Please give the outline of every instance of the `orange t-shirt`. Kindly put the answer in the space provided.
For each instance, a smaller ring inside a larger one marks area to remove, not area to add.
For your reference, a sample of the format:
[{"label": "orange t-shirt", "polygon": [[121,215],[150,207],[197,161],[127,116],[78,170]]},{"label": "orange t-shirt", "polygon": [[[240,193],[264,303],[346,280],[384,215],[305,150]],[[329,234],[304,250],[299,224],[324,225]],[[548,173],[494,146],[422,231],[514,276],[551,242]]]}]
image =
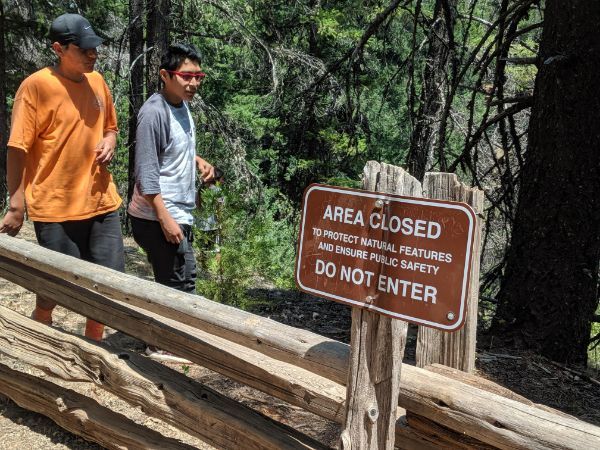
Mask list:
[{"label": "orange t-shirt", "polygon": [[96,72],[85,74],[82,82],[74,82],[59,75],[50,68],[44,68],[25,79],[17,91],[13,106],[11,130],[8,146],[26,151],[24,181],[26,202],[29,217],[34,221],[53,222],[85,219],[116,210],[122,202],[111,175],[105,166],[96,163],[94,149],[108,130],[117,131],[116,115],[110,92],[101,75]]}]

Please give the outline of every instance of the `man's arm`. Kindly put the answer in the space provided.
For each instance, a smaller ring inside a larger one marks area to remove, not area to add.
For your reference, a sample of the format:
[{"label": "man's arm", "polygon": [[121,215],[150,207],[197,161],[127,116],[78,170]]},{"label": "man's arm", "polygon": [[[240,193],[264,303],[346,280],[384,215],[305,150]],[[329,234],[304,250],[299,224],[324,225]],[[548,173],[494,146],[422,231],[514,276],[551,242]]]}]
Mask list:
[{"label": "man's arm", "polygon": [[114,156],[116,146],[118,129],[116,112],[111,93],[106,83],[103,78],[103,82],[105,97],[104,133],[102,138],[94,150],[96,153],[96,163],[104,165],[110,163],[110,162]]},{"label": "man's arm", "polygon": [[0,233],[6,233],[11,236],[16,236],[19,232],[23,224],[25,207],[24,194],[24,183],[25,153],[23,150],[9,146],[7,156],[7,182],[9,197],[9,206],[8,211],[0,224]]},{"label": "man's arm", "polygon": [[150,204],[153,208],[158,219],[158,221],[161,227],[166,240],[171,243],[178,244],[183,240],[184,236],[180,226],[173,218],[168,211],[160,193],[156,194],[147,194],[143,196]]},{"label": "man's arm", "polygon": [[103,137],[94,150],[97,154],[96,158],[96,162],[100,164],[107,164],[111,161],[114,156],[116,146],[116,142],[117,132],[113,130],[107,130]]},{"label": "man's arm", "polygon": [[159,154],[166,144],[164,135],[163,122],[168,119],[160,116],[168,110],[161,108],[156,109],[156,103],[143,106],[138,116],[136,135],[135,162],[135,177],[138,190],[153,208],[166,240],[173,244],[179,244],[184,237],[180,227],[167,210],[161,194]]}]

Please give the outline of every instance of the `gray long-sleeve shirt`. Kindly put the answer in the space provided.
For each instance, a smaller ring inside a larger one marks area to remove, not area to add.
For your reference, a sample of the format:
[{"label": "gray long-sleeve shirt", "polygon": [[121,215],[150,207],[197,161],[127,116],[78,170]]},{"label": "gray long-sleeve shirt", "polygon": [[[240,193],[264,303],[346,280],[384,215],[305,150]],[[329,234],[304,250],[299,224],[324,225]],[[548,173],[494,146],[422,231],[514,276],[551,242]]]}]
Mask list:
[{"label": "gray long-sleeve shirt", "polygon": [[187,103],[183,102],[178,106],[173,106],[166,101],[163,96],[157,93],[150,97],[144,104],[138,114],[135,155],[135,187],[133,196],[128,208],[129,215],[143,219],[157,220],[154,210],[143,195],[160,193],[167,209],[176,222],[182,224],[193,224],[192,212],[195,207],[195,185],[196,175],[195,152],[195,128]]}]

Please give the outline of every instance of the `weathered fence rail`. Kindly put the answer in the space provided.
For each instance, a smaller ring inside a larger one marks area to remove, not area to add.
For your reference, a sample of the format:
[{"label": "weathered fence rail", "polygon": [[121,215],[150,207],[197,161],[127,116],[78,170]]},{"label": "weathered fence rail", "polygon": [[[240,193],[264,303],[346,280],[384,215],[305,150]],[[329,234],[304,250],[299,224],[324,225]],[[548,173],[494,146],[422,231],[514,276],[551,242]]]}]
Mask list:
[{"label": "weathered fence rail", "polygon": [[[0,353],[19,360],[48,374],[66,381],[85,381],[93,383],[136,406],[141,406],[146,414],[160,419],[219,448],[240,449],[322,448],[321,445],[298,432],[271,420],[209,388],[199,385],[180,373],[133,352],[121,351],[115,352],[80,338],[40,324],[0,305]],[[157,446],[154,448],[175,448]]]},{"label": "weathered fence rail", "polygon": [[[43,294],[82,314],[93,317],[117,329],[181,355],[239,381],[325,417],[339,422],[343,421],[345,392],[341,384],[331,381],[332,374],[341,374],[347,370],[349,346],[326,338],[200,298],[175,291],[148,281],[142,280],[44,249],[31,243],[0,234],[0,276],[21,285],[34,292]],[[449,429],[497,448],[600,448],[600,428],[503,397],[424,369],[403,365],[398,405],[407,410]],[[405,448],[399,439],[403,436],[435,449],[435,441],[400,422],[396,428],[398,438],[396,445]],[[207,332],[221,329],[207,322],[216,321],[206,316],[208,310],[226,324],[224,336],[234,333],[234,324],[239,324],[241,330],[234,342]],[[181,321],[176,322],[161,316],[166,311]],[[257,323],[268,324],[268,329],[260,330]],[[274,358],[267,355],[274,347]],[[98,293],[111,294],[119,300]],[[190,309],[195,316],[187,316]]]},{"label": "weathered fence rail", "polygon": [[[231,378],[340,424],[344,423],[346,411],[346,388],[350,349],[348,345],[233,308],[47,250],[22,240],[0,235],[0,276],[54,300],[68,308],[147,342],[171,351]],[[147,412],[222,448],[318,448],[320,444],[210,391],[141,357],[107,350],[76,337],[45,327],[0,307],[0,352],[22,360],[60,378],[89,380],[143,408]],[[453,448],[522,448],[577,449],[600,448],[600,428],[517,399],[506,398],[501,390],[439,367],[427,369],[403,365],[399,389],[395,446],[410,449]],[[446,340],[438,336],[436,345],[453,346],[455,355],[474,347],[474,327],[460,337]],[[420,364],[438,361],[442,353],[428,344]],[[443,183],[464,201],[466,195],[453,177],[446,177]],[[381,176],[404,176],[390,166],[380,165]],[[17,400],[19,389],[15,388],[8,395]],[[467,370],[474,360],[469,360],[462,369]],[[0,383],[0,392],[11,390]]]}]

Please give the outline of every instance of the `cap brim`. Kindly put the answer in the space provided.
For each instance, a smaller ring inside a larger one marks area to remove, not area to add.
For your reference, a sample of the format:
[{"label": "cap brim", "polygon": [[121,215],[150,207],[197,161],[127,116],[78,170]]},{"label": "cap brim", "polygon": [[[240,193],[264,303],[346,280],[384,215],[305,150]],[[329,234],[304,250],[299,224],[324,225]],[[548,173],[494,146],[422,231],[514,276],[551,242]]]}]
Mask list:
[{"label": "cap brim", "polygon": [[77,45],[81,48],[84,49],[90,49],[98,47],[99,45],[103,43],[103,39],[97,36],[84,36]]}]

